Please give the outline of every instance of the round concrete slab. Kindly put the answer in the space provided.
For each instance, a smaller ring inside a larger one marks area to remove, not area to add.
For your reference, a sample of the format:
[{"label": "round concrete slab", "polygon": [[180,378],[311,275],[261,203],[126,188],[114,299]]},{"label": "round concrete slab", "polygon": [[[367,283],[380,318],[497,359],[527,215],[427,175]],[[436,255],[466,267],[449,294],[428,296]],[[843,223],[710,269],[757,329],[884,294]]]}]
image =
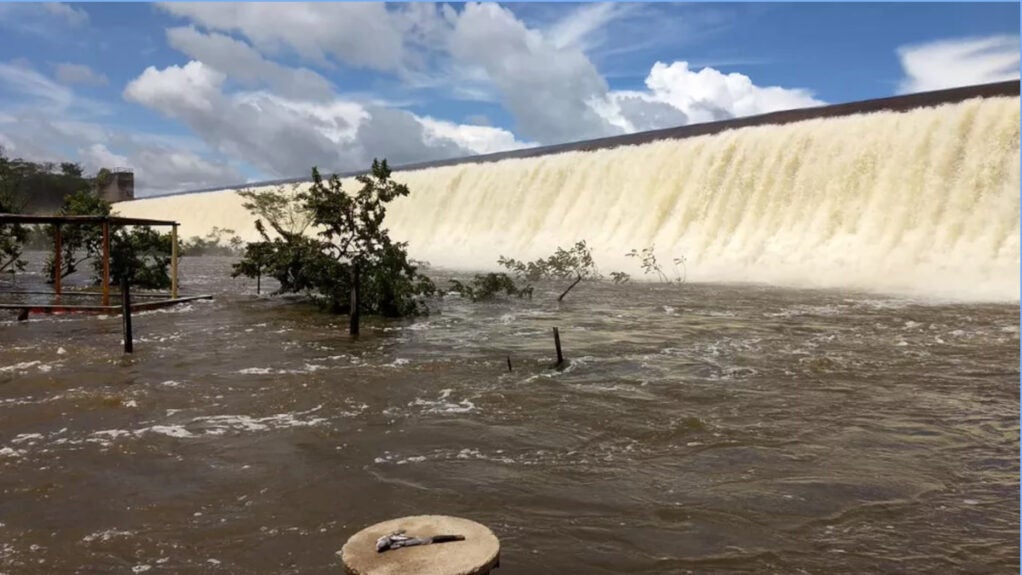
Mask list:
[{"label": "round concrete slab", "polygon": [[[423,515],[406,517],[382,522],[366,528],[349,538],[340,553],[347,573],[351,575],[484,575],[499,565],[499,541],[490,529],[483,525],[463,518],[435,515]],[[466,540],[394,549],[380,553],[376,551],[376,543],[379,538],[403,529],[408,537],[427,537],[439,535],[462,535]]]}]

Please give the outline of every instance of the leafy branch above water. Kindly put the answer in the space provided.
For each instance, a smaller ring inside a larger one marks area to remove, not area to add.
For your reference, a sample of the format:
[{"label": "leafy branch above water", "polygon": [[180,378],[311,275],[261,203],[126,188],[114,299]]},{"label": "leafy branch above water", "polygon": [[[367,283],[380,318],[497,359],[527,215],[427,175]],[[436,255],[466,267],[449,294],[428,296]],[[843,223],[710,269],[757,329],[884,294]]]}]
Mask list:
[{"label": "leafy branch above water", "polygon": [[470,283],[465,284],[457,280],[450,280],[452,286],[450,291],[456,293],[475,302],[490,300],[502,292],[508,296],[522,297],[527,296],[531,299],[533,292],[533,286],[518,287],[511,277],[504,273],[476,274]]},{"label": "leafy branch above water", "polygon": [[[584,280],[600,280],[602,276],[595,264],[591,250],[584,240],[576,242],[569,250],[558,246],[553,255],[528,262],[522,261],[504,256],[499,257],[498,264],[513,273],[520,281],[531,282],[552,279],[566,279],[574,277],[575,281],[559,296],[558,301],[562,300],[577,284]],[[530,285],[528,293],[532,294]]]},{"label": "leafy branch above water", "polygon": [[[674,279],[669,278],[655,255],[655,247],[651,246],[640,250],[632,249],[626,256],[640,259],[640,264],[643,270],[646,275],[655,275],[664,283],[685,283],[687,276],[686,258],[683,256],[673,258],[676,275]],[[615,277],[615,283],[623,283],[627,281],[627,276],[621,281],[617,281]],[[682,270],[678,271],[678,265],[682,265]]]}]

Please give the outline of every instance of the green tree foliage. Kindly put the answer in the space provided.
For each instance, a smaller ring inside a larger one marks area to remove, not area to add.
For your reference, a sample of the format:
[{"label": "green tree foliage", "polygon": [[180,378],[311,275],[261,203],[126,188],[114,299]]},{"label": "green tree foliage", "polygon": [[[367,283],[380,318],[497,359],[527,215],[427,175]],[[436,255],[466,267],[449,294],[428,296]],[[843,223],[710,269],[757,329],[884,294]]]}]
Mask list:
[{"label": "green tree foliage", "polygon": [[289,190],[282,185],[267,191],[242,190],[237,193],[246,200],[242,205],[256,216],[255,226],[263,241],[251,242],[246,245],[242,259],[233,266],[232,276],[255,277],[259,275],[267,275],[276,279],[280,286],[276,293],[302,293],[315,297],[317,283],[316,279],[324,262],[319,261],[321,254],[318,241],[305,235],[312,221],[311,216],[301,196],[299,185],[294,183]]},{"label": "green tree foliage", "polygon": [[[169,269],[172,238],[171,233],[160,233],[153,229],[145,227],[121,228],[112,226],[110,240],[110,282],[116,284],[126,277],[133,286],[145,289],[164,289],[170,287]],[[61,228],[61,277],[66,277],[78,271],[82,264],[91,260],[92,268],[92,280],[96,283],[101,282],[103,270],[102,251],[102,226],[95,224],[63,224]],[[111,205],[91,192],[81,191],[66,196],[59,215],[110,215],[112,211]],[[44,272],[48,282],[53,283],[55,259],[50,253],[44,266]],[[49,239],[55,236],[55,226],[44,226],[45,234]]]},{"label": "green tree foliage", "polygon": [[[19,224],[0,224],[0,272],[6,272],[21,271],[25,269],[26,263],[21,257],[23,253],[23,245],[29,237],[29,229]],[[4,196],[0,189],[0,213],[12,213],[17,212],[11,198]]]},{"label": "green tree foliage", "polygon": [[[52,213],[63,207],[67,198],[72,195],[85,193],[94,188],[94,181],[84,176],[82,167],[78,164],[66,162],[60,164],[32,162],[18,158],[11,158],[0,147],[0,213]],[[54,230],[43,227],[29,227],[18,225],[0,225],[0,272],[25,269],[25,263],[21,258],[26,242],[33,242],[34,247],[51,247]],[[72,268],[77,264],[72,257],[69,261]],[[75,238],[71,238],[73,242],[80,242]]]},{"label": "green tree foliage", "polygon": [[4,151],[0,148],[0,195],[9,198],[8,208],[15,212],[44,213],[51,213],[60,207],[64,198],[69,194],[94,189],[94,180],[84,177],[82,168],[78,164],[70,163],[55,164],[50,162],[33,162],[17,158],[9,158]]},{"label": "green tree foliage", "polygon": [[520,289],[513,279],[505,273],[476,274],[470,284],[464,284],[457,280],[449,280],[452,285],[451,291],[468,298],[472,301],[484,301],[493,299],[502,292],[506,295],[520,297],[527,296],[531,298],[534,289],[531,285]]},{"label": "green tree foliage", "polygon": [[215,226],[205,237],[194,236],[181,244],[179,252],[182,256],[218,255],[223,256],[238,255],[242,253],[244,242],[232,229],[222,229]]},{"label": "green tree foliage", "polygon": [[[551,256],[529,262],[525,262],[503,256],[499,257],[498,264],[512,272],[520,281],[533,282],[548,279],[562,279],[575,278],[575,282],[570,285],[557,300],[561,301],[581,280],[597,280],[603,279],[592,257],[591,250],[583,239],[567,250],[559,246]],[[532,287],[528,286],[519,289],[526,290],[531,294]]]},{"label": "green tree foliage", "polygon": [[[66,224],[61,226],[61,278],[66,277],[76,272],[81,264],[90,259],[100,257],[102,250],[102,231],[99,225]],[[80,215],[110,215],[111,205],[89,191],[79,191],[66,196],[58,214],[71,216]],[[49,283],[53,283],[55,259],[52,253],[45,262],[44,271]],[[55,226],[44,226],[47,237],[54,238],[56,233]]]},{"label": "green tree foliage", "polygon": [[[270,275],[280,283],[279,293],[303,293],[319,300],[333,313],[350,313],[351,291],[357,280],[360,297],[359,313],[389,317],[408,316],[426,312],[424,299],[435,294],[435,285],[408,259],[406,243],[393,241],[383,224],[388,203],[409,193],[407,187],[392,180],[386,161],[374,161],[370,173],[356,178],[361,187],[352,194],[345,190],[339,177],[334,175],[324,180],[315,167],[312,171],[313,184],[307,192],[289,191],[281,187],[265,192],[240,192],[246,200],[245,207],[257,216],[256,227],[264,240],[248,244],[242,261],[235,265],[232,275],[254,277],[260,274]],[[318,233],[311,237],[305,232],[312,228]]]},{"label": "green tree foliage", "polygon": [[564,279],[580,277],[584,280],[593,280],[602,278],[594,262],[590,249],[583,239],[567,250],[559,246],[551,256],[529,262],[525,262],[503,256],[499,257],[498,264],[515,274],[518,279],[532,282],[548,279]]},{"label": "green tree foliage", "polygon": [[114,178],[113,173],[109,169],[105,168],[98,169],[95,179],[95,184],[98,189],[103,189],[112,182]]},{"label": "green tree foliage", "polygon": [[[118,285],[124,277],[134,287],[146,289],[167,289],[172,285],[168,270],[171,261],[172,237],[170,233],[161,233],[149,227],[135,227],[130,229],[121,228],[111,233],[111,251],[110,278],[111,284]],[[93,261],[93,277],[96,282],[101,281],[103,270],[102,257],[95,257]]]},{"label": "green tree foliage", "polygon": [[[352,279],[349,283],[359,282],[362,312],[389,317],[401,317],[425,312],[423,298],[435,294],[435,286],[428,278],[420,274],[407,257],[407,243],[392,241],[384,224],[387,204],[410,193],[408,187],[393,181],[387,162],[374,160],[370,172],[356,178],[361,187],[351,195],[343,189],[340,178],[334,175],[324,182],[317,169],[313,168],[313,185],[302,197],[321,238],[321,250],[334,262],[325,268],[331,275],[347,272]],[[347,296],[335,289],[319,291],[330,296],[331,307],[338,310],[350,305],[350,287]]]},{"label": "green tree foliage", "polygon": [[624,272],[614,271],[616,272],[611,272],[611,278],[614,284],[622,284],[627,283],[630,279],[630,275]]},{"label": "green tree foliage", "polygon": [[[0,224],[0,272],[11,271],[22,271],[27,263],[21,259],[24,243],[28,238],[29,232],[27,228],[19,224]],[[19,192],[17,179],[16,168],[4,154],[0,147],[0,213],[20,213],[24,207],[24,201]]]}]

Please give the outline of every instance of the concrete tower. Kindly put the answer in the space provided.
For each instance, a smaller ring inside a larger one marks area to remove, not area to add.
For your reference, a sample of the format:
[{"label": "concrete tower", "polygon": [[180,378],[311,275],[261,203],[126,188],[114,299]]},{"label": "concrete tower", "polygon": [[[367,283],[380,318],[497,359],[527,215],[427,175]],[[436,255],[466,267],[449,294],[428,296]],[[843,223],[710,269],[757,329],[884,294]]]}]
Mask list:
[{"label": "concrete tower", "polygon": [[99,197],[104,200],[111,203],[130,200],[134,199],[134,175],[130,168],[114,168],[111,172],[111,179],[102,187],[98,191]]}]

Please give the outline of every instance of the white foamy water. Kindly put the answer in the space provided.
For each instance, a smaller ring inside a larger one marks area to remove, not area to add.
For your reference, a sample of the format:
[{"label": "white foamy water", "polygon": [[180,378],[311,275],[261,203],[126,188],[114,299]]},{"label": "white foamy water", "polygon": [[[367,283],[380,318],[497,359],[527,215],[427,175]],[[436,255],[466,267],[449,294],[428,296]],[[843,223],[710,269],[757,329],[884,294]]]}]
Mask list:
[{"label": "white foamy water", "polygon": [[[689,281],[762,282],[803,287],[842,287],[978,300],[1019,300],[1019,98],[979,99],[902,113],[887,112],[739,129],[712,135],[612,149],[428,169],[395,174],[413,193],[394,202],[387,219],[395,238],[409,241],[412,256],[449,269],[493,270],[499,255],[533,259],[584,238],[602,269],[642,274],[634,258],[624,257],[627,250],[655,245],[661,263],[684,255]],[[174,218],[182,222],[183,236],[204,235],[215,226],[237,230],[247,241],[257,239],[252,219],[234,190],[117,203],[116,210],[126,216]]]}]

